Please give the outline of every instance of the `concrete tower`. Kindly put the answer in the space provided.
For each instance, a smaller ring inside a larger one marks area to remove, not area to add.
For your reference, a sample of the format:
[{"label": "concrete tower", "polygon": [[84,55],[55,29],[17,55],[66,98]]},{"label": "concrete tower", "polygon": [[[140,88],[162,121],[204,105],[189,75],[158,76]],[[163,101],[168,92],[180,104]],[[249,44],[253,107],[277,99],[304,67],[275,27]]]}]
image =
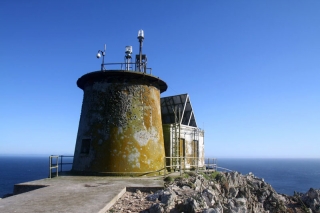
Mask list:
[{"label": "concrete tower", "polygon": [[[96,173],[108,175],[133,175],[158,174],[164,167],[164,159],[165,155],[164,146],[160,104],[160,93],[166,91],[167,85],[164,81],[150,74],[146,74],[146,62],[142,60],[147,57],[141,54],[141,47],[140,54],[136,56],[137,60],[136,63],[129,63],[127,59],[123,70],[104,70],[104,58],[100,71],[93,72],[83,75],[77,82],[78,87],[82,89],[84,93],[81,113],[72,170],[76,172],[92,173]],[[135,64],[136,70],[129,70],[131,64]],[[102,52],[104,57],[106,52]]]}]

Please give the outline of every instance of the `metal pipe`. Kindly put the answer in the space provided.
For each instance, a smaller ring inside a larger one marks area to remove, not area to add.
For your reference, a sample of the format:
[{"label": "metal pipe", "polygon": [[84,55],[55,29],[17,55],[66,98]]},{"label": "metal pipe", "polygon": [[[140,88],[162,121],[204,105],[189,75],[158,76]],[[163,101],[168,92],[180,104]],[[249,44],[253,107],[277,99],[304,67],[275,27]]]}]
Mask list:
[{"label": "metal pipe", "polygon": [[61,157],[60,166],[60,172],[62,172],[63,159],[63,155],[59,156]]},{"label": "metal pipe", "polygon": [[139,39],[140,46],[139,51],[139,70],[141,73],[142,61],[142,39]]},{"label": "metal pipe", "polygon": [[51,156],[49,156],[49,177],[51,180]]}]

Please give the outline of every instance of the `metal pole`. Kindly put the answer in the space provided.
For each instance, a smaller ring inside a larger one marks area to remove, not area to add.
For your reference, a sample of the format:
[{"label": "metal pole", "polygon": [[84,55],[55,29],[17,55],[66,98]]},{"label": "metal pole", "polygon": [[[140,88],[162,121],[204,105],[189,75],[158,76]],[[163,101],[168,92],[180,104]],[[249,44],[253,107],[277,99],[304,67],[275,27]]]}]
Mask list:
[{"label": "metal pole", "polygon": [[49,156],[49,177],[51,180],[51,156]]},{"label": "metal pole", "polygon": [[103,59],[101,67],[101,70],[103,70],[104,66],[104,56],[103,54]]},{"label": "metal pole", "polygon": [[139,70],[141,73],[142,61],[142,39],[139,39],[140,46],[139,51]]},{"label": "metal pole", "polygon": [[[178,131],[179,137],[179,145],[180,149],[182,144],[182,156],[180,157],[185,157],[185,154],[184,146],[183,142],[181,145],[181,124],[180,126],[181,122],[181,116],[180,107],[178,108],[179,124],[178,122],[179,128],[179,133]],[[184,170],[185,168],[185,158],[184,159]],[[181,170],[182,168],[182,161],[181,163]],[[181,154],[181,149],[180,152]]]},{"label": "metal pole", "polygon": [[180,176],[182,176],[182,157],[180,155]]},{"label": "metal pole", "polygon": [[56,159],[56,168],[57,176],[58,178],[58,174],[59,168],[58,169],[59,166],[59,156],[57,156]]},{"label": "metal pole", "polygon": [[173,137],[172,124],[170,127],[170,153],[169,158],[170,156],[169,163],[170,168],[169,166],[169,168],[171,172],[173,168],[172,165],[172,161],[173,163],[172,157],[174,156],[173,149]]},{"label": "metal pole", "polygon": [[59,156],[61,157],[60,166],[60,172],[62,172],[62,168],[63,162],[62,163],[63,159],[63,155]]},{"label": "metal pole", "polygon": [[164,157],[164,177],[166,174],[166,157]]},{"label": "metal pole", "polygon": [[102,51],[100,51],[102,54],[102,59],[103,57],[101,67],[101,71],[103,71],[104,65],[104,57]]},{"label": "metal pole", "polygon": [[198,163],[199,159],[198,157],[196,158],[197,162],[196,169],[197,167],[196,172],[197,173],[198,173],[199,165]]}]

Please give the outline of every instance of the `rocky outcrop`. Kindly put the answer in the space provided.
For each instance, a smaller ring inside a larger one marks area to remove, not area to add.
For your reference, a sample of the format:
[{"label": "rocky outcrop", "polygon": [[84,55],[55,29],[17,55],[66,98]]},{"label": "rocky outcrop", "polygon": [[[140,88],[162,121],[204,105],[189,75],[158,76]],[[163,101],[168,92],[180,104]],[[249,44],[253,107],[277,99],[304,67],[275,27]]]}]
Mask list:
[{"label": "rocky outcrop", "polygon": [[[154,193],[147,194],[144,199],[148,202],[153,202],[147,209],[136,211],[147,213],[157,213],[168,212],[173,213],[177,212],[204,213],[293,213],[307,212],[312,213],[320,213],[320,190],[310,189],[306,194],[297,193],[293,196],[279,194],[273,189],[271,185],[267,183],[261,178],[256,177],[251,173],[247,175],[243,175],[237,172],[214,172],[197,174],[193,172],[188,172],[182,177],[169,177],[165,178],[166,183],[164,190],[159,190]],[[116,205],[121,206],[121,201]]]},{"label": "rocky outcrop", "polygon": [[242,175],[238,172],[226,173],[219,173],[217,172],[213,173],[201,174],[189,173],[189,178],[178,178],[167,186],[167,190],[172,191],[181,196],[177,196],[175,209],[182,210],[185,212],[218,212],[233,213],[258,212],[262,213],[273,212],[286,212],[286,208],[285,204],[286,198],[283,196],[278,194],[269,184],[265,183],[263,179],[257,178],[252,174],[246,175]]},{"label": "rocky outcrop", "polygon": [[312,210],[312,212],[316,213],[320,213],[320,189],[316,189],[310,188],[308,192],[304,194],[302,193],[297,193],[295,192],[294,196],[301,202],[303,207],[311,209],[308,211]]}]

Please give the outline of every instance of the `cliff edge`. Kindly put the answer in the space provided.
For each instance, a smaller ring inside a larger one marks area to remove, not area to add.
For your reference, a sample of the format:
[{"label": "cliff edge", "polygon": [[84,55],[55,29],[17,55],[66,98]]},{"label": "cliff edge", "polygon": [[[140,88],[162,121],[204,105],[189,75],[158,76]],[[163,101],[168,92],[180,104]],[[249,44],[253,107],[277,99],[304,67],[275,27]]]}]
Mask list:
[{"label": "cliff edge", "polygon": [[121,198],[117,202],[108,212],[133,212],[154,213],[171,212],[169,213],[182,212],[190,212],[194,213],[198,212],[205,213],[301,213],[305,212],[314,213],[320,213],[320,190],[311,189],[306,193],[296,193],[292,196],[277,193],[270,184],[266,183],[264,179],[256,177],[251,173],[247,175],[243,175],[237,172],[211,172],[198,174],[194,172],[186,172],[182,177],[178,176],[169,176],[165,178],[165,189],[154,192],[146,193],[138,190],[134,192],[128,192]]}]

